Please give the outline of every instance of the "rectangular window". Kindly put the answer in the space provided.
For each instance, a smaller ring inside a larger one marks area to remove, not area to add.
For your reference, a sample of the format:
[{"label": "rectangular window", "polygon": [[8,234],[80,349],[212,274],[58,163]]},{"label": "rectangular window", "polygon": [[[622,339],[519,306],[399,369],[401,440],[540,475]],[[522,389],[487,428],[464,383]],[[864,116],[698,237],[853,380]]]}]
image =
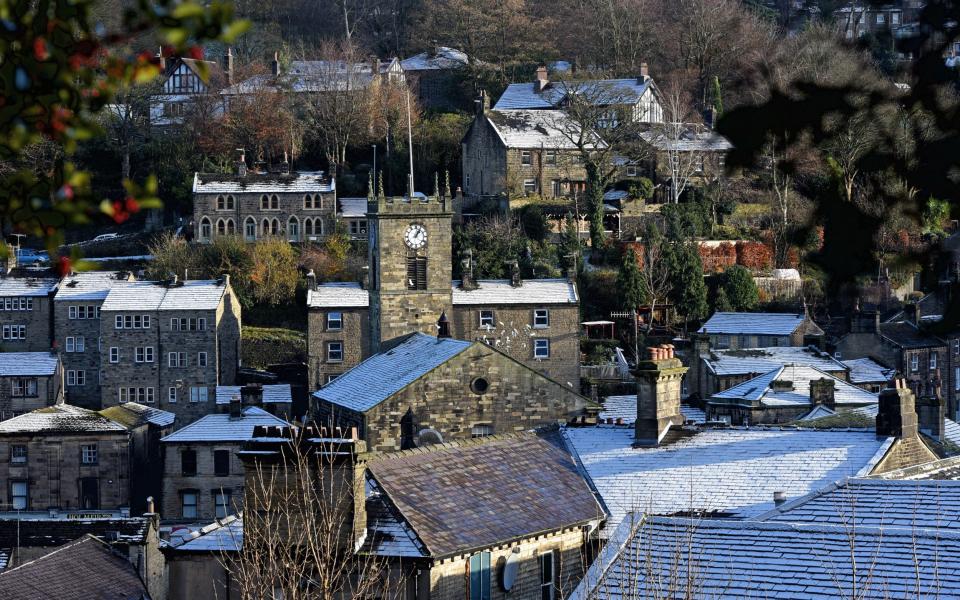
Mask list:
[{"label": "rectangular window", "polygon": [[81,445],[81,464],[90,465],[98,464],[98,449],[96,444],[88,444],[86,445]]},{"label": "rectangular window", "polygon": [[129,392],[129,388],[124,387],[120,387],[118,390],[118,402],[122,404],[130,401]]},{"label": "rectangular window", "polygon": [[207,402],[208,398],[208,389],[205,387],[191,387],[190,392],[190,402]]},{"label": "rectangular window", "polygon": [[472,426],[471,431],[471,438],[478,438],[485,437],[493,435],[493,426],[489,424],[477,424]]},{"label": "rectangular window", "polygon": [[69,306],[68,309],[68,319],[78,319],[78,307],[76,306]]},{"label": "rectangular window", "polygon": [[548,359],[550,355],[550,343],[549,339],[544,338],[534,339],[534,358],[539,359]]},{"label": "rectangular window", "polygon": [[531,152],[527,150],[523,150],[521,153],[521,165],[532,165],[532,156]]},{"label": "rectangular window", "polygon": [[206,326],[206,322],[205,318],[198,318],[197,321],[197,330],[199,331],[203,331],[206,329],[205,324]]},{"label": "rectangular window", "polygon": [[231,492],[221,490],[214,493],[214,496],[216,512],[216,518],[222,519],[231,514],[232,514]]},{"label": "rectangular window", "polygon": [[214,450],[214,474],[217,476],[229,476],[230,472],[230,450]]},{"label": "rectangular window", "polygon": [[327,314],[327,331],[341,331],[343,324],[343,317],[341,312],[331,312]]},{"label": "rectangular window", "polygon": [[147,387],[145,388],[138,388],[138,402],[151,404],[155,402],[154,387]]},{"label": "rectangular window", "polygon": [[885,23],[885,17],[884,13],[881,12],[876,14],[876,24],[881,25]]},{"label": "rectangular window", "polygon": [[181,494],[181,514],[183,518],[187,518],[194,519],[198,517],[197,504],[198,495],[196,492],[188,491],[183,491]]},{"label": "rectangular window", "polygon": [[899,24],[900,22],[900,13],[896,12],[892,12],[891,15],[891,23],[895,25]]},{"label": "rectangular window", "polygon": [[556,151],[551,150],[545,152],[545,165],[557,165],[557,155]]},{"label": "rectangular window", "polygon": [[930,353],[929,360],[929,370],[936,370],[938,365],[938,352],[934,351]]},{"label": "rectangular window", "polygon": [[181,453],[181,471],[183,476],[192,476],[197,474],[197,458],[196,451],[192,449],[184,449]]},{"label": "rectangular window", "polygon": [[554,179],[551,183],[552,196],[557,197],[561,196],[563,193],[561,181]]},{"label": "rectangular window", "polygon": [[177,403],[177,388],[172,386],[168,388],[168,403]]},{"label": "rectangular window", "polygon": [[343,343],[338,341],[339,342],[328,342],[327,347],[327,362],[342,362],[344,354],[343,347]]},{"label": "rectangular window", "polygon": [[540,596],[541,600],[555,600],[555,586],[554,582],[555,564],[554,566],[555,554],[552,550],[539,554],[540,578]]},{"label": "rectangular window", "polygon": [[528,195],[531,194],[535,194],[537,190],[537,183],[535,179],[525,179],[523,183],[523,189],[524,193]]},{"label": "rectangular window", "polygon": [[10,462],[14,464],[25,464],[27,461],[27,446],[25,445],[15,444],[17,445],[11,445]]},{"label": "rectangular window", "polygon": [[120,356],[120,352],[118,347],[109,347],[109,363],[118,363]]},{"label": "rectangular window", "polygon": [[427,290],[427,261],[426,257],[416,256],[407,256],[407,289],[412,290]]},{"label": "rectangular window", "polygon": [[71,386],[80,386],[85,385],[85,370],[68,370],[66,373],[66,385]]},{"label": "rectangular window", "polygon": [[135,363],[141,363],[145,362],[145,347],[135,347]]},{"label": "rectangular window", "polygon": [[637,175],[637,169],[636,165],[628,165],[626,168],[626,173],[628,177],[636,177]]},{"label": "rectangular window", "polygon": [[27,510],[29,504],[28,491],[28,483],[25,481],[11,481],[10,488],[10,492],[11,508],[14,510]]},{"label": "rectangular window", "polygon": [[912,354],[910,357],[911,371],[915,372],[919,370],[919,354]]},{"label": "rectangular window", "polygon": [[956,355],[960,355],[960,339],[954,339],[953,342],[953,353]]},{"label": "rectangular window", "polygon": [[325,375],[325,379],[324,383],[325,385],[330,383],[334,380],[340,375],[338,374],[331,374],[329,373]]},{"label": "rectangular window", "polygon": [[168,355],[168,366],[176,368],[177,367],[184,367],[188,366],[187,361],[187,354],[184,352],[169,352]]},{"label": "rectangular window", "polygon": [[124,326],[124,317],[121,315],[116,315],[115,318],[115,329],[122,329]]},{"label": "rectangular window", "polygon": [[38,382],[36,378],[13,378],[11,394],[14,397],[36,397],[38,393]]},{"label": "rectangular window", "polygon": [[479,310],[479,324],[481,328],[493,328],[495,323],[494,316],[494,312],[491,310]]},{"label": "rectangular window", "polygon": [[491,570],[490,566],[491,554],[488,552],[480,552],[470,557],[469,561],[470,587],[470,592],[469,596],[470,600],[491,600]]},{"label": "rectangular window", "polygon": [[177,318],[171,318],[170,323],[170,327],[171,331],[179,331],[180,329],[180,320]]},{"label": "rectangular window", "polygon": [[534,322],[533,324],[534,328],[544,328],[549,327],[549,309],[534,309]]},{"label": "rectangular window", "polygon": [[198,352],[197,362],[197,366],[202,367],[207,367],[207,352]]}]

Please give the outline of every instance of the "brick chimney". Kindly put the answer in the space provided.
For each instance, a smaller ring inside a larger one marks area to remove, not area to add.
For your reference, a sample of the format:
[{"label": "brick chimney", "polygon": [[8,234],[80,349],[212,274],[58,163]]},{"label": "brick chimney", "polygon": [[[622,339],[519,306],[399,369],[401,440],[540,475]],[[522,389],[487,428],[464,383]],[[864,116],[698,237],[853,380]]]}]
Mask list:
[{"label": "brick chimney", "polygon": [[833,409],[835,406],[835,380],[823,377],[819,379],[810,381],[809,386],[810,403],[813,407],[820,405]]},{"label": "brick chimney", "polygon": [[880,328],[880,314],[878,310],[861,310],[858,302],[851,320],[851,333],[878,333]]},{"label": "brick chimney", "polygon": [[644,447],[657,446],[671,426],[682,426],[684,419],[680,409],[680,402],[682,379],[687,370],[674,355],[673,345],[663,345],[648,349],[649,354],[648,359],[639,363],[635,372],[637,384],[637,417],[635,423],[635,434],[634,447]]},{"label": "brick chimney", "polygon": [[548,77],[548,72],[546,66],[540,65],[537,69],[535,73],[535,79],[536,91],[541,91],[547,86],[549,82]]},{"label": "brick chimney", "polygon": [[876,435],[884,437],[891,436],[905,438],[916,437],[918,433],[918,419],[915,406],[915,396],[908,386],[905,380],[897,378],[894,382],[894,387],[885,389],[879,394],[878,411],[876,419]]},{"label": "brick chimney", "polygon": [[162,46],[160,46],[158,52],[156,56],[158,64],[159,69],[161,74],[165,73],[167,65],[165,55],[164,57]]}]

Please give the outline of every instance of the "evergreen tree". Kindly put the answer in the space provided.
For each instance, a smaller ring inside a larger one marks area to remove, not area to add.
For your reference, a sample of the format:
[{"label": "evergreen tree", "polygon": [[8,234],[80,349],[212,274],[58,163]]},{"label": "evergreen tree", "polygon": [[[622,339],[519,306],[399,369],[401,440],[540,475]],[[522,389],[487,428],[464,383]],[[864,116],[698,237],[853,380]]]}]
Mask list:
[{"label": "evergreen tree", "polygon": [[666,257],[669,265],[671,288],[670,297],[678,314],[682,315],[685,322],[705,317],[708,311],[707,296],[707,290],[704,280],[702,262],[696,245],[692,242],[676,241],[669,245],[669,250]]},{"label": "evergreen tree", "polygon": [[639,306],[646,303],[648,295],[641,272],[637,263],[636,254],[632,248],[628,247],[624,251],[618,275],[617,284],[623,307],[631,311],[636,311]]},{"label": "evergreen tree", "polygon": [[714,301],[714,308],[715,312],[729,312],[734,311],[723,287],[722,286],[718,288]]},{"label": "evergreen tree", "polygon": [[717,304],[719,304],[719,293],[723,292],[726,299],[733,311],[747,311],[755,308],[759,300],[759,292],[752,275],[748,269],[739,265],[735,265],[728,268],[724,274],[724,282],[718,293]]},{"label": "evergreen tree", "polygon": [[711,87],[711,100],[712,106],[715,112],[715,117],[718,119],[723,115],[723,106],[721,89],[719,79],[716,75],[713,79]]},{"label": "evergreen tree", "polygon": [[578,272],[581,265],[581,245],[578,234],[576,221],[573,215],[568,213],[565,218],[563,231],[560,238],[560,242],[557,247],[559,264],[564,268],[568,267],[567,261],[570,255],[574,255]]}]

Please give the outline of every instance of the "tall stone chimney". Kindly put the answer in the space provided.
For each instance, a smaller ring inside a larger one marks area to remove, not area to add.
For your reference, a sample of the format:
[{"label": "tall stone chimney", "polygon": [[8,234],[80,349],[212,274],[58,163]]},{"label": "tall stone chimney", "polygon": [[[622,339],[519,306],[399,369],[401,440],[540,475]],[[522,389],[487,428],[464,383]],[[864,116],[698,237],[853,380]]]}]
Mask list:
[{"label": "tall stone chimney", "polygon": [[637,416],[635,424],[635,434],[634,447],[644,447],[657,446],[671,426],[681,426],[684,421],[680,408],[682,377],[688,370],[674,355],[673,345],[665,345],[648,349],[649,355],[647,360],[639,363],[635,372],[637,383]]},{"label": "tall stone chimney", "polygon": [[510,270],[510,285],[513,287],[522,287],[522,282],[520,271],[519,264],[517,260],[509,260],[505,262]]},{"label": "tall stone chimney", "polygon": [[224,57],[223,66],[223,70],[226,80],[226,85],[231,87],[234,83],[234,57],[232,53],[232,48],[228,46],[226,55]]},{"label": "tall stone chimney", "polygon": [[537,91],[541,91],[547,86],[549,82],[548,77],[548,73],[547,69],[544,65],[540,65],[537,69],[535,73],[535,83]]},{"label": "tall stone chimney", "polygon": [[939,389],[935,389],[930,393],[922,395],[916,399],[916,410],[918,418],[918,423],[919,431],[938,441],[942,441],[942,437],[944,433],[946,409],[945,404],[940,396]]},{"label": "tall stone chimney", "polygon": [[643,62],[640,66],[640,72],[639,80],[642,84],[646,82],[650,79],[649,72],[649,68],[647,63]]},{"label": "tall stone chimney", "polygon": [[916,437],[919,429],[915,403],[915,397],[904,379],[895,379],[893,388],[884,389],[879,395],[878,412],[876,419],[876,430],[877,436],[885,437],[889,436],[905,438]]},{"label": "tall stone chimney", "polygon": [[823,377],[819,379],[810,381],[809,386],[810,403],[812,407],[820,405],[833,409],[835,405],[835,380]]},{"label": "tall stone chimney", "polygon": [[461,260],[461,289],[468,291],[472,291],[478,289],[478,285],[474,277],[472,249],[468,249],[466,252],[466,256]]},{"label": "tall stone chimney", "polygon": [[315,273],[312,269],[306,274],[307,289],[310,291],[317,291],[317,278]]},{"label": "tall stone chimney", "polygon": [[245,160],[245,148],[238,148],[237,150],[239,154],[238,159],[236,164],[237,168],[237,175],[240,177],[246,177],[247,173],[247,166]]}]

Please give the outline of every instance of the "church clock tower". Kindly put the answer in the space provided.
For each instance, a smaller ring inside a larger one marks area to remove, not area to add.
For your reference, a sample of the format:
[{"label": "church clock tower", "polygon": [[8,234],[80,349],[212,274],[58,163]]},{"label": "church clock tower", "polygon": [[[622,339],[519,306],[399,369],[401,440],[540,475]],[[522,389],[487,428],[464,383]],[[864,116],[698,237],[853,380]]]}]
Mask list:
[{"label": "church clock tower", "polygon": [[370,306],[371,352],[378,352],[382,342],[416,331],[436,335],[436,321],[444,310],[449,310],[452,304],[451,270],[452,218],[452,201],[450,194],[438,195],[430,197],[368,197],[368,229],[370,280],[369,290]]}]

